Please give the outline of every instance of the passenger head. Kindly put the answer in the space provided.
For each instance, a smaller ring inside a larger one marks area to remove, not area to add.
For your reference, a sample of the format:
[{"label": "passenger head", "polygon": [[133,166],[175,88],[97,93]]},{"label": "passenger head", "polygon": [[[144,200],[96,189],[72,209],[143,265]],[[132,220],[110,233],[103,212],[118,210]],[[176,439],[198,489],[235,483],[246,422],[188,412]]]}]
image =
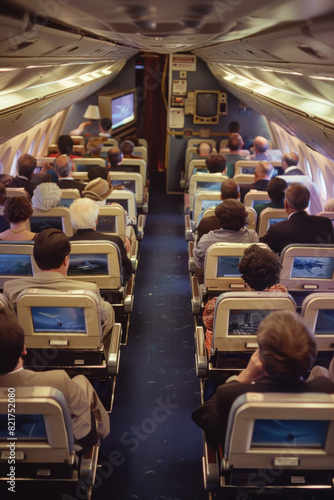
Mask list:
[{"label": "passenger head", "polygon": [[92,155],[99,156],[102,150],[104,142],[105,142],[105,138],[104,138],[100,136],[96,136],[98,137],[93,137],[88,140],[86,147],[87,154]]},{"label": "passenger head", "polygon": [[69,177],[73,169],[73,166],[71,158],[65,154],[62,154],[55,158],[53,165],[55,171],[59,179],[60,178],[64,178]]},{"label": "passenger head", "polygon": [[111,121],[109,118],[105,117],[106,118],[101,118],[99,122],[99,128],[101,132],[109,133],[110,128],[111,130],[111,125],[112,125]]},{"label": "passenger head", "polygon": [[201,156],[205,157],[210,155],[212,151],[212,145],[206,142],[203,142],[199,144],[197,148],[197,153],[200,157]]},{"label": "passenger head", "polygon": [[273,167],[269,162],[265,161],[260,161],[256,166],[254,172],[254,180],[256,181],[260,179],[270,179],[271,176],[273,171]]},{"label": "passenger head", "polygon": [[326,203],[324,209],[326,211],[330,212],[334,212],[334,198],[330,198]]},{"label": "passenger head", "polygon": [[1,182],[0,183],[0,205],[4,205],[6,197],[6,189],[5,185]]},{"label": "passenger head", "polygon": [[228,126],[228,129],[230,134],[235,133],[239,133],[240,131],[240,124],[236,121],[231,121]]},{"label": "passenger head", "polygon": [[124,140],[120,145],[120,149],[123,155],[129,155],[133,154],[135,145],[134,144],[134,143],[128,140]]},{"label": "passenger head", "polygon": [[88,171],[87,176],[89,180],[90,181],[91,181],[99,177],[103,179],[108,180],[109,173],[107,169],[105,167],[99,166],[94,166]]},{"label": "passenger head", "polygon": [[49,228],[38,233],[34,244],[33,255],[37,265],[42,270],[57,269],[61,267],[65,258],[70,254],[71,248],[69,238],[60,230],[53,228]]},{"label": "passenger head", "polygon": [[137,137],[133,135],[129,136],[124,137],[123,141],[127,140],[132,142],[135,146],[135,147],[139,146],[139,141]]},{"label": "passenger head", "polygon": [[36,167],[36,159],[32,156],[28,154],[25,154],[20,156],[17,162],[17,174],[21,176],[25,176],[28,180],[32,177],[34,170]]},{"label": "passenger head", "polygon": [[107,181],[99,177],[88,183],[82,193],[84,197],[86,197],[94,201],[102,201],[106,199],[112,191],[113,189],[112,185]]},{"label": "passenger head", "polygon": [[216,155],[211,155],[205,160],[209,173],[221,173],[225,170],[226,166],[226,157],[222,155],[218,154]]},{"label": "passenger head", "polygon": [[16,367],[24,349],[24,330],[19,324],[14,314],[1,307],[0,312],[0,375],[3,375],[12,372]]},{"label": "passenger head", "polygon": [[277,255],[273,251],[268,248],[264,248],[257,244],[253,244],[245,249],[243,256],[238,267],[244,281],[250,288],[256,291],[262,291],[280,282],[279,279],[281,267],[280,261]]},{"label": "passenger head", "polygon": [[288,185],[284,179],[277,177],[275,177],[269,181],[267,189],[268,194],[271,200],[278,203],[282,201],[284,199],[286,190]]},{"label": "passenger head", "polygon": [[43,183],[37,185],[33,193],[32,202],[32,207],[41,210],[46,211],[57,206],[61,200],[62,192],[60,188],[55,183],[51,182]]},{"label": "passenger head", "polygon": [[58,139],[58,147],[60,154],[63,154],[68,155],[72,154],[73,146],[74,145],[73,140],[69,135],[60,135]]},{"label": "passenger head", "polygon": [[114,148],[110,148],[107,154],[108,156],[108,161],[110,165],[111,168],[116,166],[120,164],[123,158],[123,154],[119,148],[112,147]]},{"label": "passenger head", "polygon": [[12,223],[17,223],[23,221],[27,221],[31,216],[33,212],[31,201],[24,196],[16,196],[7,199],[4,205],[4,217],[7,222]]},{"label": "passenger head", "polygon": [[237,133],[232,133],[230,136],[228,143],[228,146],[231,151],[235,151],[240,150],[243,146],[243,141],[241,135]]},{"label": "passenger head", "polygon": [[254,140],[253,144],[255,152],[261,153],[265,153],[267,150],[269,146],[268,141],[267,139],[261,136],[257,136]]},{"label": "passenger head", "polygon": [[307,370],[311,368],[317,352],[316,342],[314,336],[301,316],[294,312],[281,310],[273,312],[263,319],[258,329],[257,336],[257,340],[259,347],[259,354],[262,361],[269,376],[281,381],[292,382],[306,374]]},{"label": "passenger head", "polygon": [[285,203],[286,209],[294,211],[298,211],[305,210],[308,206],[310,199],[310,193],[307,187],[302,184],[298,183],[291,183],[288,187],[285,194]]},{"label": "passenger head", "polygon": [[223,229],[229,230],[238,231],[244,227],[247,223],[247,212],[244,205],[235,199],[228,199],[216,207],[215,214],[219,221],[220,225]]},{"label": "passenger head", "polygon": [[91,229],[96,227],[98,216],[99,208],[97,204],[92,200],[88,198],[81,198],[73,201],[69,208],[70,219],[73,228],[78,229]]},{"label": "passenger head", "polygon": [[298,155],[294,152],[290,152],[285,154],[282,156],[282,167],[284,171],[288,168],[292,166],[296,166],[298,163],[299,159]]},{"label": "passenger head", "polygon": [[221,198],[222,200],[233,199],[238,199],[240,196],[240,188],[237,182],[233,179],[228,179],[221,183]]}]

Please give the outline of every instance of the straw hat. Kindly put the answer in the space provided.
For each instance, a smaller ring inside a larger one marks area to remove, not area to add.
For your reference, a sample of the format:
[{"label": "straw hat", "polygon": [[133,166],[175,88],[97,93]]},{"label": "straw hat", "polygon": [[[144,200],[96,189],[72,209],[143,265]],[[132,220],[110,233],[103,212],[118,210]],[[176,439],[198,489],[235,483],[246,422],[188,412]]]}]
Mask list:
[{"label": "straw hat", "polygon": [[112,185],[105,180],[99,177],[93,180],[88,183],[83,191],[83,196],[91,199],[95,201],[103,201],[109,196],[113,189]]}]

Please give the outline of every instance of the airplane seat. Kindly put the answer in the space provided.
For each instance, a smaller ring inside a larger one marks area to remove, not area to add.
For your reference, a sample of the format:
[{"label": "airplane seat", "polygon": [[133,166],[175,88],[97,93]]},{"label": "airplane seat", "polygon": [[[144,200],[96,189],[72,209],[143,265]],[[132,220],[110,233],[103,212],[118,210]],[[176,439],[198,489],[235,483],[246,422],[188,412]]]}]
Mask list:
[{"label": "airplane seat", "polygon": [[306,493],[316,495],[321,491],[328,495],[320,498],[328,498],[333,494],[334,432],[334,395],[318,393],[259,393],[253,392],[239,396],[234,402],[229,412],[224,449],[221,453],[210,448],[206,441],[204,432],[204,452],[203,463],[204,483],[206,490],[215,491],[220,498],[229,498],[241,491],[246,496],[261,493],[265,495],[282,495],[283,490],[300,498]]},{"label": "airplane seat", "polygon": [[92,168],[95,166],[100,166],[105,168],[106,166],[106,162],[104,158],[85,157],[83,158],[73,158],[72,160],[74,168],[74,172],[87,172]]},{"label": "airplane seat", "polygon": [[185,237],[186,241],[190,241],[194,239],[193,233],[194,233],[199,222],[205,210],[210,207],[215,207],[221,203],[220,192],[200,191],[195,194],[192,213],[185,215]]},{"label": "airplane seat", "polygon": [[125,187],[125,189],[132,191],[135,195],[137,207],[139,209],[145,214],[148,212],[149,194],[147,190],[143,185],[143,180],[141,174],[134,172],[110,171],[110,180],[114,187],[120,185]]},{"label": "airplane seat", "polygon": [[221,173],[199,173],[201,172],[191,175],[189,184],[188,203],[188,208],[193,206],[195,194],[201,191],[205,191],[220,192],[222,182],[223,182],[229,178]]},{"label": "airplane seat", "polygon": [[[136,173],[140,174],[142,179],[143,189],[147,184],[147,164],[145,160],[141,159],[123,158],[122,163],[121,161],[120,169],[125,166],[125,172],[132,173]],[[114,173],[111,170],[110,173]]]},{"label": "airplane seat", "polygon": [[111,378],[118,373],[119,366],[121,325],[116,323],[108,336],[103,339],[100,315],[96,295],[91,291],[79,290],[64,292],[46,289],[30,288],[21,292],[17,300],[17,316],[19,324],[24,328],[27,353],[25,365],[37,370],[60,368],[65,369],[70,374],[76,374],[81,373],[89,377]]},{"label": "airplane seat", "polygon": [[146,165],[148,161],[148,157],[147,148],[146,148],[142,146],[135,146],[133,153],[136,156],[140,156],[146,163]]},{"label": "airplane seat", "polygon": [[[12,390],[5,388],[0,388],[0,420],[3,427],[6,420],[6,429],[2,428],[2,437],[7,435],[9,427],[15,427],[15,494],[19,490],[25,497],[29,493],[33,498],[35,490],[43,484],[47,487],[55,489],[58,487],[68,492],[76,489],[79,481],[84,479],[87,484],[87,490],[91,490],[95,480],[99,450],[99,441],[85,454],[76,453],[70,412],[63,394],[58,390],[51,387],[17,387]],[[0,476],[3,481],[10,481],[9,450],[9,441],[4,438],[0,442]],[[8,410],[11,398],[15,409],[15,419],[10,420]]]},{"label": "airplane seat", "polygon": [[10,187],[6,187],[6,198],[17,196],[23,196],[27,198],[28,199],[30,199],[30,197],[27,191],[22,187],[16,188]]},{"label": "airplane seat", "polygon": [[266,191],[250,190],[250,191],[246,193],[244,200],[244,204],[246,207],[250,207],[254,208],[256,205],[271,201],[269,196],[267,192]]},{"label": "airplane seat", "polygon": [[59,206],[68,207],[70,206],[73,201],[80,198],[81,196],[79,190],[77,189],[67,188],[69,189],[61,189],[61,200]]},{"label": "airplane seat", "polygon": [[73,228],[71,224],[68,208],[63,206],[57,206],[46,211],[40,210],[36,208],[33,208],[33,213],[27,225],[27,229],[37,233],[41,231],[50,227],[54,227],[62,231],[70,238],[73,234]]},{"label": "airplane seat", "polygon": [[71,135],[70,137],[72,138],[74,146],[75,145],[80,145],[84,147],[85,147],[85,137],[80,135]]},{"label": "airplane seat", "polygon": [[146,139],[142,138],[138,138],[138,142],[139,146],[145,147],[146,149],[147,151],[148,149],[148,143]]},{"label": "airplane seat", "polygon": [[318,213],[315,215],[329,218],[332,222],[333,226],[334,224],[334,212],[326,211],[322,211]]},{"label": "airplane seat", "polygon": [[186,166],[185,170],[182,175],[181,178],[180,183],[180,187],[183,189],[188,189],[191,176],[195,173],[201,172],[204,173],[208,173],[208,171],[206,165],[205,159],[192,159]]},{"label": "airplane seat", "polygon": [[34,241],[11,241],[0,241],[0,290],[2,290],[5,282],[8,280],[16,279],[22,277],[32,276],[38,269],[33,256]]},{"label": "airplane seat", "polygon": [[146,220],[146,217],[143,213],[138,216],[137,211],[137,207],[135,193],[127,189],[123,190],[113,190],[106,200],[106,204],[119,203],[124,209],[126,213],[127,217],[127,225],[131,225],[134,229],[136,237],[140,242],[143,238],[144,232],[144,228]]},{"label": "airplane seat", "polygon": [[269,207],[263,210],[262,210],[259,216],[258,225],[258,233],[259,237],[264,236],[267,232],[270,226],[276,223],[287,219],[288,215],[284,209],[277,209]]}]

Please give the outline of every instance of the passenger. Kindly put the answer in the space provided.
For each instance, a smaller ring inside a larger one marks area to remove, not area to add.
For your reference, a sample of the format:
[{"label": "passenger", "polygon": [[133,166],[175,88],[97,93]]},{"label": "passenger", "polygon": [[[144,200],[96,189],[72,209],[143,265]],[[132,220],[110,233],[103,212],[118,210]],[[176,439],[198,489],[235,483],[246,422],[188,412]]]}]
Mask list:
[{"label": "passenger", "polygon": [[105,342],[110,336],[111,330],[115,322],[114,311],[111,305],[102,299],[98,287],[94,283],[72,280],[66,278],[69,265],[71,247],[69,239],[61,230],[50,228],[39,233],[36,237],[33,252],[33,256],[40,271],[32,276],[6,281],[4,284],[3,293],[13,311],[15,311],[17,298],[22,291],[28,288],[33,288],[67,292],[68,291],[85,290],[93,292],[96,296],[97,302],[102,324],[103,337]]},{"label": "passenger", "polygon": [[132,136],[128,136],[124,137],[123,141],[127,140],[132,142],[135,146],[136,147],[140,145],[139,142],[138,138],[134,135],[130,135]]},{"label": "passenger", "polygon": [[[219,230],[221,226],[220,225],[219,220],[216,215],[205,217],[200,217],[200,221],[197,230],[197,245],[203,235],[208,233],[213,230]],[[225,201],[227,199],[240,199],[240,189],[238,183],[232,179],[228,179],[221,183],[221,200]]]},{"label": "passenger", "polygon": [[[241,134],[241,128],[239,122],[235,121],[231,121],[228,125],[228,130],[230,135],[231,134],[236,133]],[[249,148],[253,146],[253,139],[248,139],[244,140],[245,144],[244,143],[245,150],[249,150]]]},{"label": "passenger", "polygon": [[334,382],[334,356],[331,361],[328,369],[322,366],[317,365],[313,367],[309,376],[306,381],[310,381],[320,376],[327,377],[333,382]]},{"label": "passenger", "polygon": [[87,121],[81,123],[77,129],[71,130],[70,135],[81,135],[87,137],[91,136],[98,135],[100,131],[99,127],[100,113],[98,106],[94,105],[89,105],[85,112],[84,117]]},{"label": "passenger", "polygon": [[262,204],[255,205],[254,208],[257,213],[258,219],[260,214],[264,209],[268,208],[283,209],[284,207],[285,192],[288,186],[285,180],[279,177],[275,177],[269,181],[267,189],[268,195],[271,201],[270,202],[266,202]]},{"label": "passenger", "polygon": [[[252,291],[287,292],[286,286],[279,284],[280,272],[282,267],[278,257],[273,251],[263,248],[255,244],[245,249],[243,256],[238,266],[238,268],[246,285],[247,290]],[[209,353],[211,352],[213,334],[214,312],[216,302],[218,297],[213,297],[206,304],[203,314],[203,322],[206,327],[205,338],[206,336],[206,346]]]},{"label": "passenger", "polygon": [[5,187],[21,188],[23,187],[29,194],[31,199],[36,185],[33,183],[31,181],[34,171],[36,167],[36,159],[32,156],[28,154],[23,154],[25,155],[21,155],[17,161],[17,175],[11,179],[11,181]]},{"label": "passenger", "polygon": [[244,205],[235,199],[228,199],[216,207],[215,212],[220,224],[220,229],[211,231],[203,236],[194,251],[194,261],[196,266],[200,269],[204,268],[204,262],[206,251],[212,244],[220,242],[241,243],[249,243],[258,242],[259,240],[257,233],[253,230],[245,227],[247,223],[247,213]]},{"label": "passenger", "polygon": [[234,167],[236,162],[240,160],[244,160],[248,158],[249,154],[247,151],[243,150],[244,143],[240,134],[236,133],[232,133],[228,141],[229,153],[224,153],[227,160],[226,175],[231,178],[235,177],[234,176]]},{"label": "passenger", "polygon": [[3,206],[5,202],[6,198],[6,189],[5,185],[1,182],[0,183],[0,206]]},{"label": "passenger", "polygon": [[202,142],[198,145],[197,150],[197,155],[200,157],[207,157],[210,155],[211,155],[213,149],[210,143],[204,142]]},{"label": "passenger", "polygon": [[131,166],[127,165],[121,165],[123,158],[123,154],[119,148],[111,147],[113,148],[110,148],[107,154],[108,160],[108,169],[112,172],[133,172],[133,168]]},{"label": "passenger", "polygon": [[333,226],[329,218],[321,217],[307,214],[306,210],[309,204],[310,198],[310,193],[306,186],[298,183],[291,183],[285,193],[285,210],[289,217],[288,219],[272,225],[264,236],[260,238],[260,241],[267,244],[275,253],[280,253],[285,246],[292,243],[303,243],[326,244],[334,242]]},{"label": "passenger", "polygon": [[204,429],[209,445],[216,448],[224,444],[228,418],[231,407],[237,397],[248,392],[256,392],[260,393],[273,392],[301,393],[306,392],[334,393],[334,385],[328,378],[318,377],[309,382],[305,382],[304,377],[313,364],[317,352],[316,341],[303,319],[296,312],[284,311],[275,311],[268,315],[261,323],[258,329],[257,338],[258,348],[252,356],[245,370],[238,375],[235,380],[219,386],[213,397],[208,400],[192,413],[192,417],[196,424]]},{"label": "passenger", "polygon": [[110,131],[112,124],[110,118],[104,117],[99,120],[99,131],[100,129],[99,136],[101,136],[106,138],[110,138],[111,136]]},{"label": "passenger", "polygon": [[56,172],[58,180],[57,184],[60,189],[78,189],[81,194],[84,188],[85,188],[85,184],[73,179],[72,174],[73,169],[73,165],[72,161],[70,157],[64,154],[58,156],[54,161],[54,171]]},{"label": "passenger", "polygon": [[73,152],[74,143],[72,138],[68,135],[60,135],[57,142],[58,146],[58,153],[53,153],[48,156],[51,157],[56,157],[60,155],[66,155],[70,157],[71,159],[76,158],[80,158],[81,156]]},{"label": "passenger", "polygon": [[24,344],[24,330],[18,323],[15,317],[11,312],[1,309],[0,314],[0,387],[5,388],[29,387],[40,386],[52,387],[60,391],[64,396],[70,413],[74,438],[74,448],[79,455],[86,453],[96,444],[99,438],[105,438],[110,432],[109,416],[88,379],[82,375],[78,375],[71,379],[64,370],[56,370],[36,372],[24,368],[22,356],[27,354],[26,348]]},{"label": "passenger", "polygon": [[213,154],[209,156],[208,156],[205,162],[209,173],[225,173],[226,165],[226,157],[222,155],[218,154]]},{"label": "passenger", "polygon": [[305,175],[303,171],[295,166],[298,164],[299,159],[298,155],[294,152],[289,152],[291,153],[287,153],[282,156],[282,167],[284,171],[284,175]]},{"label": "passenger", "polygon": [[100,166],[94,166],[88,171],[87,176],[90,182],[91,181],[99,177],[105,180],[109,183],[110,183],[110,174],[108,170],[104,167]]},{"label": "passenger", "polygon": [[256,166],[254,172],[254,182],[251,184],[240,184],[241,201],[244,202],[244,198],[247,193],[251,190],[266,191],[273,172],[273,166],[269,162],[265,161],[260,161]]},{"label": "passenger", "polygon": [[71,223],[76,232],[70,239],[70,241],[91,240],[104,240],[113,242],[118,246],[120,253],[123,272],[123,284],[132,277],[132,265],[131,261],[127,256],[125,246],[121,238],[115,234],[107,234],[96,231],[99,210],[97,204],[92,200],[88,198],[75,200],[70,206],[69,209]]},{"label": "passenger", "polygon": [[128,140],[124,140],[120,145],[120,149],[123,155],[123,158],[127,158],[144,159],[140,156],[136,156],[134,153],[134,149],[135,147],[134,143]]},{"label": "passenger", "polygon": [[270,162],[272,159],[270,155],[267,151],[269,146],[268,140],[262,136],[258,136],[254,139],[253,143],[254,149],[254,154],[250,156],[250,160],[254,160],[265,161]]},{"label": "passenger", "polygon": [[101,158],[101,153],[105,140],[105,138],[100,136],[95,136],[97,137],[91,137],[88,141],[86,147],[86,157]]},{"label": "passenger", "polygon": [[35,240],[36,234],[26,229],[26,225],[33,212],[31,201],[24,196],[15,196],[6,200],[4,206],[4,219],[10,224],[10,228],[0,233],[0,241],[18,241]]},{"label": "passenger", "polygon": [[52,183],[43,183],[37,186],[34,192],[32,200],[32,204],[33,208],[35,208],[39,210],[46,211],[59,205],[61,200],[61,190],[56,184]]}]

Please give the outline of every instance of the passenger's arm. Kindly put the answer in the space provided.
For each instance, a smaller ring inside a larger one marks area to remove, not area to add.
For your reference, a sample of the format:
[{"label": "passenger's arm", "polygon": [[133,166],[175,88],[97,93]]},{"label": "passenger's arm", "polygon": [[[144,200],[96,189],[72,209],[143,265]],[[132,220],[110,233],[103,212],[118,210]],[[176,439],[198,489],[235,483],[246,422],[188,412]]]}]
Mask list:
[{"label": "passenger's arm", "polygon": [[242,383],[251,383],[257,380],[266,375],[266,370],[264,365],[260,358],[259,353],[259,348],[253,354],[250,359],[248,364],[245,370],[244,370],[237,376],[235,380]]},{"label": "passenger's arm", "polygon": [[107,337],[115,323],[115,316],[114,311],[112,305],[103,299],[102,298],[99,289],[96,285],[95,293],[97,297],[98,301],[100,314],[101,318],[103,335],[104,341],[106,337]]}]

